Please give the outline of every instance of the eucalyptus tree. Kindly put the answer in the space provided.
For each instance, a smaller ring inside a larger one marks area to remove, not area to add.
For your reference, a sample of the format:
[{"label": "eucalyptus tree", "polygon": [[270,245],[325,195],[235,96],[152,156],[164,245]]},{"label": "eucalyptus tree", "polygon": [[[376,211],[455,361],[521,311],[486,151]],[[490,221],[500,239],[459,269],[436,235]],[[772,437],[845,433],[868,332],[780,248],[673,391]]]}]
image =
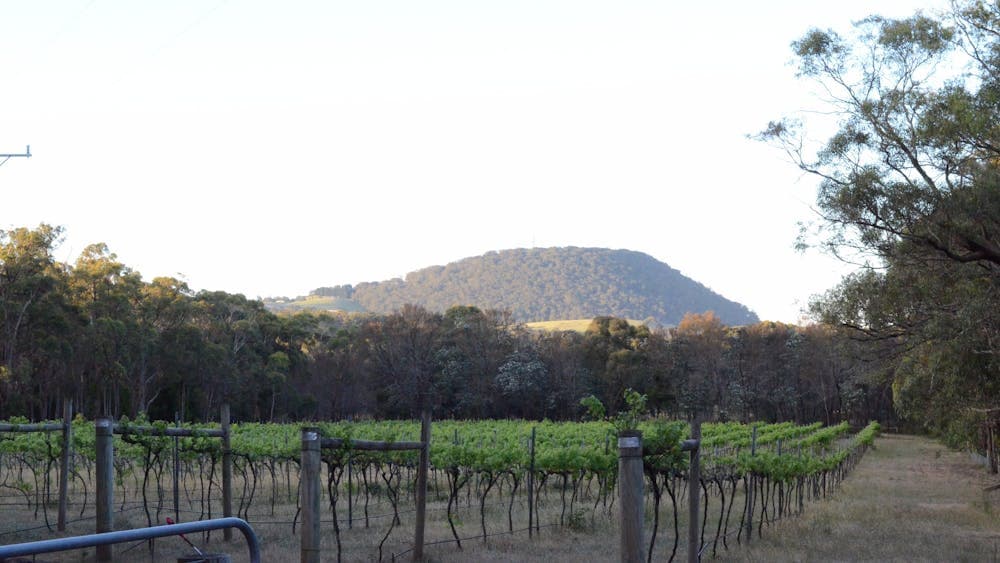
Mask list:
[{"label": "eucalyptus tree", "polygon": [[64,296],[66,271],[52,256],[62,238],[62,228],[41,224],[36,229],[22,228],[0,231],[0,419],[15,414],[49,415],[48,400],[41,397],[42,390],[53,399],[68,391],[67,379],[73,351],[69,343],[74,332],[73,320]]},{"label": "eucalyptus tree", "polygon": [[129,381],[134,413],[149,412],[154,402],[167,387],[169,367],[176,362],[171,356],[182,356],[191,352],[192,345],[178,346],[178,335],[191,322],[192,310],[191,301],[193,293],[184,281],[168,277],[159,277],[141,285],[135,305],[137,321],[135,328],[141,337],[135,369]]},{"label": "eucalyptus tree", "polygon": [[579,401],[593,392],[593,373],[584,360],[583,351],[585,337],[577,331],[541,331],[534,335],[533,346],[546,368],[549,380],[549,392],[554,405],[553,419],[570,419],[577,418],[581,411]]},{"label": "eucalyptus tree", "polygon": [[239,294],[231,294],[221,291],[202,291],[194,296],[194,322],[202,335],[203,343],[197,371],[191,374],[192,392],[201,395],[196,397],[204,417],[209,417],[222,402],[230,402],[236,408],[233,416],[260,419],[266,409],[265,405],[270,396],[270,386],[267,382],[267,359],[275,351],[275,340],[278,322],[274,314],[267,311],[260,300],[250,300]]},{"label": "eucalyptus tree", "polygon": [[442,316],[416,305],[406,305],[394,313],[367,321],[362,328],[360,336],[365,342],[369,368],[376,391],[376,398],[380,416],[407,417],[417,416],[423,409],[433,407],[438,400],[435,390],[440,371],[438,352],[442,335]]},{"label": "eucalyptus tree", "polygon": [[474,306],[463,305],[450,307],[442,316],[442,334],[437,353],[441,373],[436,383],[439,401],[451,415],[472,418],[483,418],[493,416],[506,416],[506,407],[499,398],[501,394],[496,380],[500,368],[516,350],[530,348],[523,326],[515,321],[510,311],[491,309],[484,310]]},{"label": "eucalyptus tree", "polygon": [[651,379],[644,347],[652,332],[644,325],[633,325],[626,319],[607,316],[600,316],[593,319],[584,333],[583,352],[585,366],[593,376],[594,385],[599,397],[612,413],[625,406],[623,400],[625,389],[634,388],[640,392],[645,392],[651,386]]},{"label": "eucalyptus tree", "polygon": [[104,414],[119,415],[125,412],[136,414],[128,393],[130,381],[141,364],[148,334],[141,326],[137,309],[143,285],[140,275],[118,260],[104,243],[87,245],[75,263],[68,277],[68,292],[79,316],[81,331],[77,343],[78,404]]},{"label": "eucalyptus tree", "polygon": [[719,409],[724,409],[726,386],[723,361],[728,344],[726,337],[726,328],[712,310],[704,313],[687,313],[672,332],[673,338],[672,349],[675,356],[674,369],[679,380],[679,402],[688,415],[699,413],[707,414]]},{"label": "eucalyptus tree", "polygon": [[818,84],[825,97],[823,110],[839,119],[837,131],[819,148],[808,143],[809,124],[791,119],[771,123],[761,136],[782,146],[802,169],[820,179],[816,207],[819,219],[800,241],[804,244],[815,244],[864,266],[814,304],[813,312],[823,320],[852,329],[858,337],[895,344],[899,361],[887,374],[892,379],[897,409],[935,429],[963,435],[962,420],[972,407],[994,406],[1000,398],[1000,229],[1000,4],[967,0],[953,2],[948,12],[938,15],[917,14],[900,20],[874,16],[857,23],[852,36],[815,28],[793,44],[801,76]]},{"label": "eucalyptus tree", "polygon": [[294,381],[301,396],[300,406],[295,414],[302,417],[325,418],[337,419],[374,412],[375,403],[373,393],[374,386],[369,384],[368,371],[365,367],[366,345],[361,335],[364,323],[371,320],[371,316],[299,313],[287,320],[298,325],[307,334],[301,348],[307,360],[305,373]]},{"label": "eucalyptus tree", "polygon": [[513,416],[521,418],[540,420],[548,417],[555,407],[551,391],[549,375],[546,365],[541,359],[537,351],[530,344],[515,351],[499,366],[496,377],[496,384],[500,393],[509,399],[509,406],[504,414],[509,417]]}]

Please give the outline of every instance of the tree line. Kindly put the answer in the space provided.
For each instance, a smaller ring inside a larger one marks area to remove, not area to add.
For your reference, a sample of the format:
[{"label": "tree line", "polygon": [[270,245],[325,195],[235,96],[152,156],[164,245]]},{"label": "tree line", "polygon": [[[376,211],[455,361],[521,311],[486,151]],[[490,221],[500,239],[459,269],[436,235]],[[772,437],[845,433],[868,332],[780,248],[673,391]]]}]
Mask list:
[{"label": "tree line", "polygon": [[214,417],[220,403],[229,402],[237,420],[338,419],[356,417],[410,417],[428,407],[440,418],[487,418],[578,419],[584,414],[581,399],[594,394],[615,413],[629,387],[649,396],[648,408],[672,416],[702,415],[716,419],[824,421],[884,419],[893,417],[890,388],[876,377],[884,367],[879,357],[825,325],[801,327],[765,322],[739,327],[726,327],[714,313],[689,314],[673,329],[654,329],[613,317],[596,317],[584,333],[531,331],[505,310],[455,306],[440,314],[409,304],[389,314],[271,313],[259,301],[220,291],[191,291],[183,281],[169,277],[144,281],[103,244],[89,245],[72,266],[52,258],[63,231],[43,225],[0,232],[0,419],[19,415],[38,420],[58,416],[63,398],[70,398],[84,415],[137,416],[141,411],[156,419],[208,420]]}]

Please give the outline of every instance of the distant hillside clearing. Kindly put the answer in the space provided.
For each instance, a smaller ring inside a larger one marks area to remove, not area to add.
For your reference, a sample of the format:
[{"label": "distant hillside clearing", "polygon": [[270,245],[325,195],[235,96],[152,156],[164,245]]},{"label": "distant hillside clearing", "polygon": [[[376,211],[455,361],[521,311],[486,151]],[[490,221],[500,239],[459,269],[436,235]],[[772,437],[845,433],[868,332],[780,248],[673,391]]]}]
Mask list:
[{"label": "distant hillside clearing", "polygon": [[[574,319],[570,320],[562,320],[542,321],[526,323],[527,328],[534,330],[554,332],[559,331],[570,331],[584,333],[591,324],[592,319]],[[628,319],[629,323],[634,326],[641,326],[645,324],[643,321]]]}]

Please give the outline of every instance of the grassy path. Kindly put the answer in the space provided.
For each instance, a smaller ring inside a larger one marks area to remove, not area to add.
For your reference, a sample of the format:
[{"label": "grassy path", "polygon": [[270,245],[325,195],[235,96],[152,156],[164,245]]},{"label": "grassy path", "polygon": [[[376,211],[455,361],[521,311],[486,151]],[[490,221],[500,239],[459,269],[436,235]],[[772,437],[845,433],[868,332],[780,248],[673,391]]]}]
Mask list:
[{"label": "grassy path", "polygon": [[809,504],[802,516],[764,528],[762,540],[755,537],[752,547],[729,551],[725,561],[958,561],[1000,562],[1000,491],[985,493],[982,488],[997,481],[969,459],[967,454],[955,452],[929,439],[913,436],[885,435],[876,440],[876,449],[869,452],[839,490],[829,500]]}]

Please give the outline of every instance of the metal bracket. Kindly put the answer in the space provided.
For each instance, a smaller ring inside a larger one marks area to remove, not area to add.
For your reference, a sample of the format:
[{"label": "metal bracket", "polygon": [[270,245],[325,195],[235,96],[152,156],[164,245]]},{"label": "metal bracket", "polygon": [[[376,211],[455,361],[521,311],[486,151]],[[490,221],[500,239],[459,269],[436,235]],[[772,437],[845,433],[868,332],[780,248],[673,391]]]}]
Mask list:
[{"label": "metal bracket", "polygon": [[19,157],[29,158],[32,156],[30,152],[30,145],[27,145],[25,153],[18,154],[12,153],[4,154],[0,154],[0,166],[7,162],[10,158]]}]

